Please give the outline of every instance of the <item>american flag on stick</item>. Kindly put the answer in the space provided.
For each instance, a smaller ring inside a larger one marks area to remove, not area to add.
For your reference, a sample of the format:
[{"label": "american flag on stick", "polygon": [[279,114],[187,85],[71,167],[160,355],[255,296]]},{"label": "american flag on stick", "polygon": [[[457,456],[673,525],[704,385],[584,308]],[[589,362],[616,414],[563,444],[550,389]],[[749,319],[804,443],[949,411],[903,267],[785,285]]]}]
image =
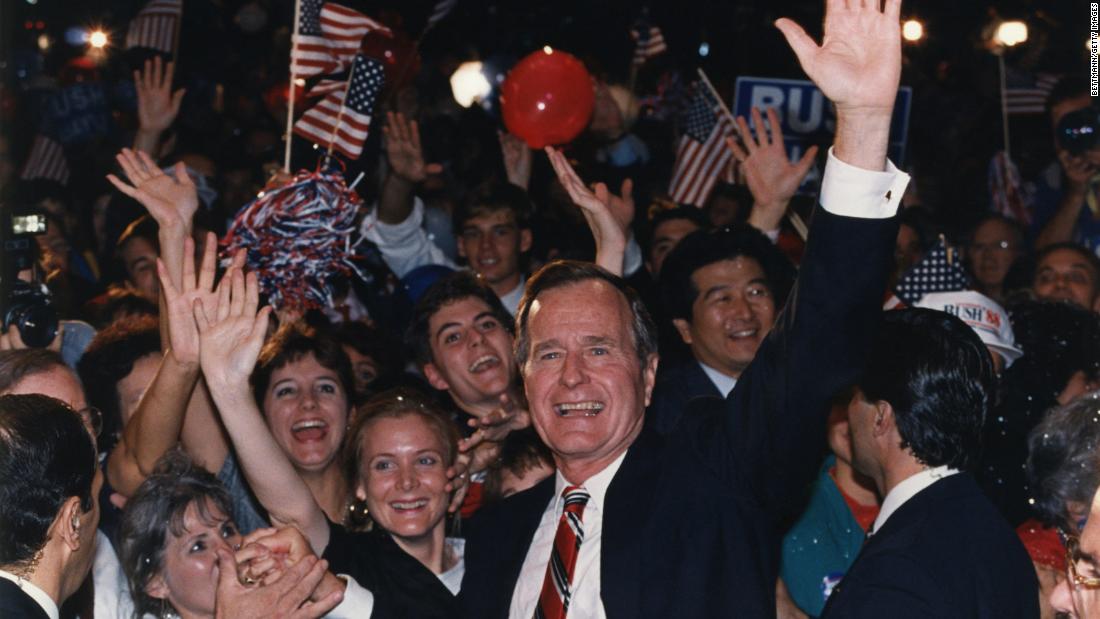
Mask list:
[{"label": "american flag on stick", "polygon": [[681,120],[682,137],[679,142],[672,180],[669,189],[670,197],[677,202],[703,207],[718,177],[727,171],[733,156],[725,143],[726,138],[735,135],[735,127],[732,119],[707,86],[700,82],[696,82],[692,99]]},{"label": "american flag on stick", "polygon": [[131,21],[128,27],[124,48],[129,49],[141,47],[155,50],[169,54],[173,54],[176,47],[176,40],[179,30],[179,23],[182,16],[183,0],[150,0]]},{"label": "american flag on stick", "polygon": [[354,60],[346,89],[332,89],[331,83],[323,82],[317,87],[328,91],[318,104],[303,114],[294,126],[294,132],[307,139],[341,153],[352,160],[358,158],[368,135],[374,106],[383,88],[385,79],[383,65],[377,60],[357,54]]},{"label": "american flag on stick", "polygon": [[895,294],[905,304],[911,306],[917,303],[924,295],[934,292],[944,292],[966,290],[970,288],[970,280],[962,265],[962,260],[954,249],[948,246],[942,234],[937,244],[927,252],[924,258],[903,275],[896,285]]},{"label": "american flag on stick", "polygon": [[1027,114],[1040,114],[1045,113],[1046,101],[1052,89],[1059,79],[1057,75],[1043,73],[1037,75],[1027,83],[1020,83],[1007,86],[1004,92],[1006,107],[1008,115]]},{"label": "american flag on stick", "polygon": [[353,61],[360,48],[364,36],[371,31],[377,30],[389,35],[393,34],[389,28],[359,12],[336,3],[327,2],[322,5],[320,16],[320,25],[324,38],[328,43],[337,63],[336,71],[341,71],[347,68]]},{"label": "american flag on stick", "polygon": [[55,181],[63,185],[67,185],[70,176],[70,172],[66,156],[62,145],[42,133],[36,136],[27,160],[21,173],[21,179],[25,180],[44,179]]},{"label": "american flag on stick", "polygon": [[668,48],[660,28],[653,26],[640,25],[630,31],[630,35],[635,42],[635,47],[633,59],[633,65],[642,65],[649,59],[664,53]]}]

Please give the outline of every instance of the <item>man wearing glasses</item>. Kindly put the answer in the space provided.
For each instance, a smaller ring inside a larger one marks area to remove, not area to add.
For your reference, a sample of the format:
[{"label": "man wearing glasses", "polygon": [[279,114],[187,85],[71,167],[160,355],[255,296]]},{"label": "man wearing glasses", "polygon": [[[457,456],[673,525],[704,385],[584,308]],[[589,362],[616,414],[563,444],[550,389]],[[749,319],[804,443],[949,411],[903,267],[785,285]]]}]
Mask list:
[{"label": "man wearing glasses", "polygon": [[1068,535],[1066,539],[1067,555],[1067,577],[1059,582],[1050,596],[1050,602],[1055,611],[1076,619],[1087,619],[1100,617],[1100,491],[1094,496],[1088,519],[1079,537]]}]

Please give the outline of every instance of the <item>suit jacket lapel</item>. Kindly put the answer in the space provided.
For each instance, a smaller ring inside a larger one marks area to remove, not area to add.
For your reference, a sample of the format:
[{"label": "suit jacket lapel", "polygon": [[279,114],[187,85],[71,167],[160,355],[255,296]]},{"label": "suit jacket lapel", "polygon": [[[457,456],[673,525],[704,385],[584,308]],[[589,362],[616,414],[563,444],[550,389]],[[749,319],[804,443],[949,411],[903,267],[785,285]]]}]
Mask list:
[{"label": "suit jacket lapel", "polygon": [[660,453],[660,438],[647,427],[629,449],[621,467],[610,484],[605,500],[602,530],[601,565],[601,598],[608,617],[635,617],[640,615],[639,603],[641,596],[642,566],[653,558],[644,556],[642,548],[654,496],[652,490],[657,476]]}]

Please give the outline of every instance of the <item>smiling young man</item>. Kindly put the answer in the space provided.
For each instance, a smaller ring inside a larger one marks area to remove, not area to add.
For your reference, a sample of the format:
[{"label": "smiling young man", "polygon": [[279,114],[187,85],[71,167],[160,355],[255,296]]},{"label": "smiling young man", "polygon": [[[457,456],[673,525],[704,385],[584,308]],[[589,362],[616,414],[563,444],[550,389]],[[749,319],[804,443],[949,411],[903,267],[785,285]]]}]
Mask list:
[{"label": "smiling young man", "polygon": [[682,340],[691,350],[691,358],[662,365],[657,377],[650,413],[651,421],[661,433],[671,432],[690,399],[701,396],[727,397],[772,327],[779,309],[783,306],[794,279],[794,267],[763,233],[745,223],[714,231],[698,231],[688,235],[670,253],[664,263],[661,280],[664,303]]},{"label": "smiling young man", "polygon": [[415,307],[407,338],[414,361],[434,388],[448,392],[457,408],[472,417],[483,417],[500,407],[502,394],[518,402],[517,372],[512,353],[513,325],[511,317],[490,289],[470,273],[459,272],[445,277],[431,286]]}]

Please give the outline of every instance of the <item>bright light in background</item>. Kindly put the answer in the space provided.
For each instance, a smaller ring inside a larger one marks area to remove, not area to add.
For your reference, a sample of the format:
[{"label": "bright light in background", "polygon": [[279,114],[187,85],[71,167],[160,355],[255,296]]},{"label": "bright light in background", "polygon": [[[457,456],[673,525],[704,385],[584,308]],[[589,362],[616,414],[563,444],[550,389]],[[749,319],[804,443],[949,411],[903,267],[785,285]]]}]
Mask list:
[{"label": "bright light in background", "polygon": [[911,42],[916,42],[922,39],[924,35],[924,27],[921,21],[911,19],[904,22],[902,26],[902,35],[905,40]]},{"label": "bright light in background", "polygon": [[1026,24],[1021,21],[1015,20],[1013,21],[1005,21],[998,25],[994,37],[994,41],[999,45],[1007,47],[1011,47],[1027,41],[1028,37],[1028,29]]},{"label": "bright light in background", "polygon": [[26,1],[28,4],[33,5],[37,4],[37,0],[26,0]]},{"label": "bright light in background", "polygon": [[492,86],[484,74],[482,61],[471,61],[461,64],[451,77],[450,82],[454,99],[462,106],[467,108],[480,99],[488,97],[492,90]]},{"label": "bright light in background", "polygon": [[698,52],[699,57],[705,57],[709,55],[710,47],[708,42],[703,42],[699,45]]},{"label": "bright light in background", "polygon": [[95,30],[88,33],[88,42],[91,47],[98,49],[104,48],[109,42],[107,34],[100,30]]},{"label": "bright light in background", "polygon": [[49,36],[45,34],[40,34],[37,39],[37,45],[40,50],[44,52],[48,51],[52,43],[52,42]]},{"label": "bright light in background", "polygon": [[543,47],[543,52],[548,55],[552,54],[553,53],[553,49],[549,46],[548,45]]}]

